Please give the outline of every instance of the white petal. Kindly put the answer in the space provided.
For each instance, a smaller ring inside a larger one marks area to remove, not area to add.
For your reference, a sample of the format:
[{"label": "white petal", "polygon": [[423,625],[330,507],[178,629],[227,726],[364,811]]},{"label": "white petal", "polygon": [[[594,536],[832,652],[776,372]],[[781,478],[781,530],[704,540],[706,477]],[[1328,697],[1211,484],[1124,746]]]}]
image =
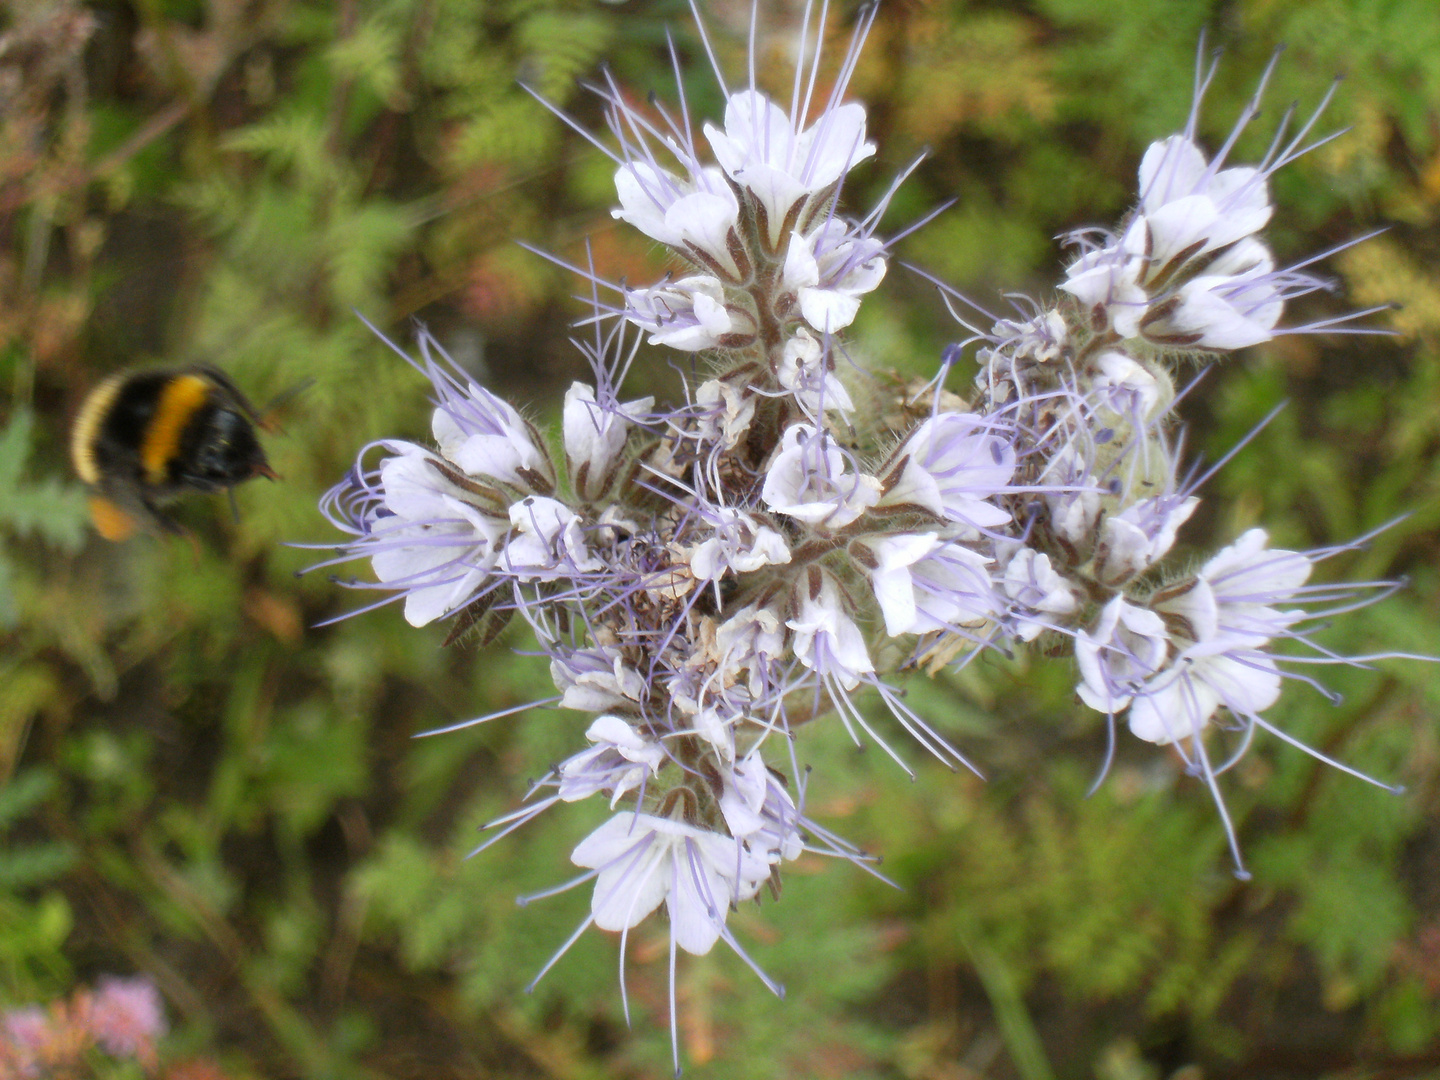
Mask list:
[{"label": "white petal", "polygon": [[578,844],[570,857],[577,866],[599,869],[592,901],[592,910],[597,926],[609,930],[622,930],[634,926],[659,905],[670,888],[668,857],[673,837],[656,835],[652,825],[658,819],[623,811],[614,815]]},{"label": "white petal", "polygon": [[1155,604],[1155,611],[1183,619],[1193,640],[1199,642],[1205,642],[1214,639],[1219,631],[1219,606],[1212,588],[1203,578],[1192,579],[1191,587]]},{"label": "white petal", "polygon": [[800,139],[800,148],[810,160],[796,164],[811,190],[817,191],[829,186],[856,164],[875,154],[875,146],[865,141],[866,116],[864,107],[858,103],[849,103],[826,111]]},{"label": "white petal", "polygon": [[731,194],[720,195],[703,192],[697,192],[681,197],[665,211],[665,226],[675,238],[674,246],[682,249],[687,242],[708,253],[723,267],[738,275],[735,265],[729,253],[728,235],[738,218],[738,205]]},{"label": "white petal", "polygon": [[835,290],[814,288],[802,288],[799,293],[801,313],[808,323],[818,331],[832,333],[843,329],[852,323],[860,305],[858,297],[843,294]]},{"label": "white petal", "polygon": [[1128,718],[1131,732],[1140,739],[1164,746],[1187,737],[1204,726],[1220,705],[1220,699],[1211,686],[1202,680],[1189,677],[1188,673],[1170,679],[1166,685],[1137,697],[1131,707]]},{"label": "white petal", "polygon": [[694,955],[704,955],[713,947],[725,922],[732,896],[731,888],[710,861],[717,854],[704,848],[709,846],[695,840],[694,847],[679,846],[674,857],[674,881],[667,903],[672,938],[678,947]]},{"label": "white petal", "polygon": [[1241,716],[1257,714],[1275,703],[1279,698],[1282,687],[1282,679],[1278,668],[1270,657],[1262,655],[1246,656],[1243,661],[1231,655],[1221,655],[1205,659],[1200,666],[1201,676],[1231,710]]},{"label": "white petal", "polygon": [[1151,260],[1153,267],[1163,267],[1184,249],[1199,245],[1198,251],[1205,251],[1229,242],[1237,237],[1211,241],[1212,234],[1225,232],[1223,220],[1213,202],[1204,195],[1192,195],[1176,199],[1146,214],[1153,241]]},{"label": "white petal", "polygon": [[1206,157],[1187,137],[1174,135],[1149,145],[1143,158],[1139,172],[1139,189],[1142,195],[1142,206],[1147,214],[1172,200],[1194,193],[1201,184],[1208,166]]},{"label": "white petal", "polygon": [[782,282],[787,289],[794,290],[817,285],[820,279],[819,265],[810,244],[797,232],[793,232],[788,246],[782,272]]},{"label": "white petal", "polygon": [[917,620],[917,613],[914,588],[909,570],[902,567],[892,570],[875,572],[871,578],[876,600],[879,604],[883,615],[887,634],[892,637],[911,632]]},{"label": "white petal", "polygon": [[614,179],[621,208],[612,212],[613,216],[632,225],[651,238],[664,243],[672,243],[675,237],[666,223],[665,210],[683,191],[682,182],[674,176],[656,169],[644,162],[631,162],[619,166]]},{"label": "white petal", "polygon": [[1212,182],[1209,194],[1230,223],[1230,232],[1236,236],[1246,236],[1257,232],[1267,224],[1272,214],[1267,185],[1257,169],[1250,167],[1236,167],[1220,171]]},{"label": "white petal", "polygon": [[1163,322],[1163,328],[1155,327],[1147,329],[1147,333],[1163,335],[1198,335],[1197,346],[1231,351],[1269,341],[1283,309],[1281,301],[1272,298],[1251,309],[1243,294],[1234,293],[1235,279],[1201,276],[1188,281],[1180,290],[1181,305]]},{"label": "white petal", "polygon": [[1119,516],[1111,516],[1106,519],[1102,526],[1099,550],[1103,551],[1104,557],[1098,576],[1102,584],[1114,586],[1129,580],[1149,566],[1150,539],[1142,529]]}]

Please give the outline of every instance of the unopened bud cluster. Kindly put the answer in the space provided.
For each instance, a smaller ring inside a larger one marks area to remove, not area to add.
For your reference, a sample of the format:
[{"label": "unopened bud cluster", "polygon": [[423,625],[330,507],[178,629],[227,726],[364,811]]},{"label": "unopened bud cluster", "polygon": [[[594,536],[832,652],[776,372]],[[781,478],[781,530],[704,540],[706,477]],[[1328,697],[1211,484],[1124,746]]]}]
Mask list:
[{"label": "unopened bud cluster", "polygon": [[[468,378],[422,332],[419,362],[436,389],[432,445],[386,440],[379,463],[361,463],[327,498],[330,518],[352,535],[345,557],[369,559],[380,587],[404,595],[406,618],[416,627],[442,618],[489,639],[517,612],[546,649],[561,708],[583,712],[584,745],[539,783],[543,793],[497,826],[516,828],[558,801],[604,798],[613,814],[571,856],[593,881],[592,922],[624,932],[665,905],[673,948],[703,954],[728,933],[727,912],[766,889],[778,895],[784,864],[809,849],[864,862],[865,856],[805,816],[805,779],[791,736],[802,723],[833,716],[856,741],[873,741],[905,764],[855,698],[868,689],[923,748],[953,765],[969,765],[881,676],[907,664],[938,668],[990,648],[1073,653],[1078,703],[1178,751],[1219,797],[1204,733],[1212,721],[1273,730],[1260,713],[1276,701],[1285,675],[1272,644],[1309,645],[1305,629],[1326,605],[1354,605],[1357,590],[1305,584],[1318,554],[1273,549],[1258,528],[1184,573],[1165,561],[1199,499],[1181,475],[1171,421],[1176,374],[1276,335],[1285,300],[1323,285],[1299,270],[1279,270],[1259,234],[1271,216],[1268,176],[1305,149],[1306,127],[1253,168],[1206,157],[1190,129],[1150,146],[1140,167],[1138,205],[1117,230],[1078,234],[1056,298],[1024,318],[969,328],[982,343],[973,386],[946,385],[950,356],[935,379],[914,386],[860,369],[839,336],[886,275],[890,251],[873,233],[884,204],[862,219],[846,216],[838,196],[849,171],[873,155],[863,106],[843,100],[864,24],[825,103],[809,100],[815,72],[798,71],[788,110],[753,85],[728,94],[723,123],[689,131],[688,110],[641,112],[612,84],[605,87],[620,219],[672,251],[678,270],[649,288],[613,287],[614,302],[597,306],[588,354],[595,383],[574,383],[565,396],[561,437],[553,448],[517,410]],[[701,354],[702,377],[670,408],[619,393],[624,373],[645,347]]]}]

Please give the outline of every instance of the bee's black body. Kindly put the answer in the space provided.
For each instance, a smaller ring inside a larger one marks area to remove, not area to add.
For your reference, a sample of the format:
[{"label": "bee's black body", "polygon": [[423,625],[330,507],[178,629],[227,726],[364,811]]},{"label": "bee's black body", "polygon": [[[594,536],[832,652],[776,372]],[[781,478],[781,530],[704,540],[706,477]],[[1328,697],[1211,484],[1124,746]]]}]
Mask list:
[{"label": "bee's black body", "polygon": [[146,369],[117,373],[92,391],[78,414],[72,435],[71,454],[77,473],[92,489],[92,515],[101,534],[111,539],[123,539],[137,524],[174,532],[179,529],[160,509],[187,488],[211,492],[225,490],[255,476],[273,476],[253,428],[260,418],[245,396],[222,372],[204,365],[175,369]]}]

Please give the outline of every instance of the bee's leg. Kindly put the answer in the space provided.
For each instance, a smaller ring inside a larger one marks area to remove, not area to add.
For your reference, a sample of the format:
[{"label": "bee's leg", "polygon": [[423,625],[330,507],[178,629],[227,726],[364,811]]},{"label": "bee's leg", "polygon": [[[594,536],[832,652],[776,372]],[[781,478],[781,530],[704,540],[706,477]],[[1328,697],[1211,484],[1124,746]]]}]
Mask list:
[{"label": "bee's leg", "polygon": [[150,521],[159,531],[178,536],[187,534],[187,530],[173,520],[149,499],[143,499],[143,505]]},{"label": "bee's leg", "polygon": [[151,519],[161,533],[183,538],[187,541],[191,549],[193,564],[198,570],[201,560],[201,550],[199,542],[194,533],[176,522],[151,500],[147,498],[143,501]]},{"label": "bee's leg", "polygon": [[96,530],[104,539],[115,542],[125,541],[134,534],[138,526],[135,517],[113,501],[101,495],[95,494],[90,496],[89,507],[91,518]]}]

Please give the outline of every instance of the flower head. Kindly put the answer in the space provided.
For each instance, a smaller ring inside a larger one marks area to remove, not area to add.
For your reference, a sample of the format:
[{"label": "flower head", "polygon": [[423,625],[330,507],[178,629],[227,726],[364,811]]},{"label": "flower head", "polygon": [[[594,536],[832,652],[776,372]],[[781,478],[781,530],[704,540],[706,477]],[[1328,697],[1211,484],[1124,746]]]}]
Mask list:
[{"label": "flower head", "polygon": [[802,315],[814,330],[828,334],[844,329],[852,323],[860,307],[861,298],[879,285],[887,269],[883,245],[873,238],[855,235],[848,224],[836,218],[828,218],[807,235],[792,233],[783,268],[784,287],[795,292]]},{"label": "flower head", "polygon": [[601,715],[586,730],[586,738],[593,744],[591,748],[573,756],[556,768],[559,776],[558,794],[560,799],[572,803],[596,793],[609,793],[612,810],[623,796],[642,787],[648,778],[656,773],[667,759],[663,748],[617,715]]},{"label": "flower head", "polygon": [[[649,287],[608,282],[591,266],[593,342],[577,342],[594,375],[565,392],[558,438],[547,441],[518,410],[456,367],[425,333],[418,363],[436,393],[430,443],[382,440],[326,498],[327,514],[348,536],[339,561],[364,558],[415,626],[453,615],[457,629],[521,615],[548,661],[556,695],[529,703],[582,712],[585,742],[543,776],[487,844],[560,803],[602,797],[610,816],[572,851],[593,891],[587,923],[624,934],[665,905],[670,943],[673,1040],[676,951],[705,954],[722,938],[752,966],[727,926],[731,907],[779,888],[785,863],[817,850],[863,864],[868,858],[804,816],[808,778],[795,748],[800,728],[833,712],[857,744],[863,733],[903,765],[856,698],[872,694],[920,745],[953,767],[970,765],[887,680],[896,667],[962,665],[988,648],[1073,652],[1078,701],[1149,742],[1167,745],[1219,795],[1205,740],[1221,711],[1253,733],[1301,658],[1346,662],[1312,642],[1313,620],[1383,593],[1386,583],[1349,590],[1307,583],[1320,554],[1273,550],[1257,528],[1195,569],[1175,565],[1201,482],[1183,471],[1174,411],[1177,371],[1281,334],[1285,301],[1323,285],[1298,267],[1279,269],[1259,233],[1271,215],[1269,176],[1303,149],[1304,133],[1252,166],[1205,154],[1190,124],[1145,152],[1135,207],[1114,229],[1085,229],[1051,302],[1017,300],[1013,318],[990,315],[944,352],[934,380],[872,377],[842,337],[886,278],[890,249],[875,233],[889,196],[860,220],[845,217],[840,202],[848,170],[875,154],[862,104],[845,100],[859,45],[875,13],[866,8],[838,77],[822,80],[807,13],[789,105],[756,84],[732,88],[717,70],[725,115],[694,132],[688,104],[638,106],[606,76],[599,89],[614,139],[593,141],[615,160],[616,217],[665,247],[680,270]],[[685,384],[677,405],[620,393],[646,338]],[[964,347],[979,342],[974,383],[955,389],[946,381]],[[765,762],[777,744],[789,752],[788,776]]]},{"label": "flower head", "polygon": [[1223,706],[1239,717],[1253,716],[1275,703],[1282,684],[1276,663],[1264,650],[1274,638],[1287,636],[1292,626],[1309,614],[1302,609],[1281,610],[1279,605],[1292,603],[1311,573],[1311,559],[1299,552],[1269,549],[1266,531],[1253,529],[1208,561],[1192,579],[1163,591],[1151,604],[1156,614],[1169,620],[1178,643],[1184,644],[1171,666],[1149,679],[1130,710],[1130,728],[1138,737],[1163,744],[1194,735]]},{"label": "flower head", "polygon": [[1094,626],[1076,632],[1075,657],[1082,677],[1076,691],[1081,700],[1094,709],[1113,715],[1125,710],[1146,679],[1158,670],[1168,654],[1169,640],[1163,620],[1154,612],[1127,602],[1123,596],[1117,596],[1106,604]]},{"label": "flower head", "polygon": [[822,411],[833,410],[846,415],[854,409],[854,404],[844,386],[830,370],[830,357],[820,341],[804,328],[800,328],[784,347],[777,375],[779,385],[793,395],[800,406],[811,419],[817,419]]},{"label": "flower head", "polygon": [[870,575],[889,635],[924,634],[932,631],[953,632],[959,627],[981,624],[995,616],[999,605],[988,567],[991,559],[965,546],[941,538],[935,533],[895,534],[872,543],[876,566]]}]

